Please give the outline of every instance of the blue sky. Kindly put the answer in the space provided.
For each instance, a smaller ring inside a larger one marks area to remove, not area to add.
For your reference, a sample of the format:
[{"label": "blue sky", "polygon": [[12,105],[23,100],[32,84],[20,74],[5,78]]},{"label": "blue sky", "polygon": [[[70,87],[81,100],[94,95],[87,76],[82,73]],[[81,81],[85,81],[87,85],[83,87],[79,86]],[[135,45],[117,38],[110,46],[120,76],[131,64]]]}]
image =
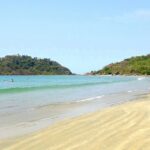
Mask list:
[{"label": "blue sky", "polygon": [[76,73],[82,73],[99,69],[109,63],[119,61],[125,58],[136,55],[141,55],[150,53],[150,0],[82,0],[6,0],[0,0],[0,56],[4,56],[10,54],[25,54],[42,58],[47,57],[57,61],[66,66]]}]

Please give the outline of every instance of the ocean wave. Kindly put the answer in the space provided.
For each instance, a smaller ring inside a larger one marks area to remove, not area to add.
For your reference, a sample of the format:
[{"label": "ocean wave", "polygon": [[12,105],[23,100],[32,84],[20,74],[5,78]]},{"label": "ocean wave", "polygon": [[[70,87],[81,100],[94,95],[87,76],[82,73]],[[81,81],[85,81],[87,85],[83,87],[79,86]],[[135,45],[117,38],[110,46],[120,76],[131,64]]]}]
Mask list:
[{"label": "ocean wave", "polygon": [[145,77],[138,77],[137,81],[138,79],[140,81],[145,79]]},{"label": "ocean wave", "polygon": [[92,97],[84,99],[82,99],[75,102],[82,102],[91,101],[103,98],[105,96],[103,95],[100,96]]},{"label": "ocean wave", "polygon": [[128,93],[132,93],[134,91],[130,90],[129,89]]},{"label": "ocean wave", "polygon": [[22,92],[26,92],[38,90],[54,89],[74,88],[81,87],[91,86],[94,85],[92,86],[96,85],[109,84],[109,82],[98,82],[94,83],[90,83],[74,84],[58,85],[45,85],[37,86],[17,87],[1,88],[0,90],[0,94],[7,93],[11,93]]}]

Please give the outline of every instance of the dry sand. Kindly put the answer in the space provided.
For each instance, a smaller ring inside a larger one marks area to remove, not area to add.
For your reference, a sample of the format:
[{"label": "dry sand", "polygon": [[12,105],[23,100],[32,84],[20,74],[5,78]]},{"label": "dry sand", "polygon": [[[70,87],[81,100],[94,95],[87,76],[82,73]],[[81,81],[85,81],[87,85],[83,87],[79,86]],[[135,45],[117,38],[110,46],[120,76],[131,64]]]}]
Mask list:
[{"label": "dry sand", "polygon": [[85,115],[68,120],[65,120],[61,122],[51,126],[48,128],[30,135],[25,136],[17,139],[13,139],[2,141],[0,143],[0,149],[9,150],[150,150],[150,96],[139,101],[130,102],[116,106],[97,112]]}]

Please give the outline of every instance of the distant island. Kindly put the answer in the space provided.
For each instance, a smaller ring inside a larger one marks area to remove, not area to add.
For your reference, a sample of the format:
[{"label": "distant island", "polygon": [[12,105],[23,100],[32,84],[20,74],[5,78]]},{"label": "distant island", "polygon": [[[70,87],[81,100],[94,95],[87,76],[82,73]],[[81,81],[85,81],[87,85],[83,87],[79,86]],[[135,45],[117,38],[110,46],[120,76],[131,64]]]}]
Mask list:
[{"label": "distant island", "polygon": [[37,58],[35,57],[33,58],[29,56],[23,55],[10,55],[0,58],[0,75],[71,75],[72,73],[69,69],[61,65],[57,62],[46,58],[42,59]]},{"label": "distant island", "polygon": [[132,57],[124,60],[120,62],[110,64],[106,66],[102,69],[97,71],[92,71],[89,73],[87,74],[94,75],[150,75],[150,53],[149,55],[143,56]]}]

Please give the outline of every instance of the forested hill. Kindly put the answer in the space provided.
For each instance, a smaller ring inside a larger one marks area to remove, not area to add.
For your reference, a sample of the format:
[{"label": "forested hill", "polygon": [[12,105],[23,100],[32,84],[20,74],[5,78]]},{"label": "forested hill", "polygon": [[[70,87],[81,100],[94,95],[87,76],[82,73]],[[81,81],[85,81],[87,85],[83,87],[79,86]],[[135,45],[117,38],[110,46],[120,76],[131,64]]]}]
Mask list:
[{"label": "forested hill", "polygon": [[23,55],[9,55],[2,58],[0,58],[0,75],[68,75],[72,74],[70,70],[68,68],[64,67],[58,63],[49,59],[43,59],[33,58],[29,56]]},{"label": "forested hill", "polygon": [[93,75],[97,74],[106,75],[110,74],[115,75],[150,75],[150,54],[146,56],[140,56],[134,57],[127,59],[124,60],[120,62],[110,64],[106,66],[102,69],[98,71],[93,71],[89,74],[93,74]]}]

